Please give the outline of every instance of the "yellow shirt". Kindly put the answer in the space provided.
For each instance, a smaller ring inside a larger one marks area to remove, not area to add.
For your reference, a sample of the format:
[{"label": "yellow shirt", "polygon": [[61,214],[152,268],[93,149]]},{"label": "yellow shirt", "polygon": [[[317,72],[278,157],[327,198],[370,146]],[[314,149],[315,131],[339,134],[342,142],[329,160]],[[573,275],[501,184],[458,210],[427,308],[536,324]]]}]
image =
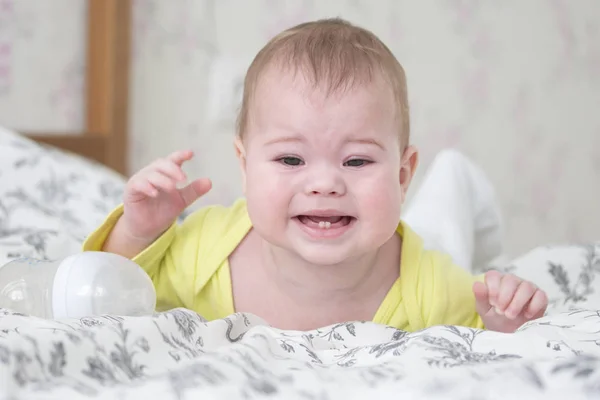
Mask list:
[{"label": "yellow shirt", "polygon": [[[253,226],[247,212],[245,200],[240,199],[230,207],[212,206],[201,209],[187,217],[182,224],[174,224],[150,246],[133,258],[150,276],[155,286],[157,295],[157,310],[161,311],[177,307],[183,307],[193,310],[209,320],[223,318],[235,312],[228,258]],[[387,294],[372,321],[408,331],[415,331],[436,325],[456,325],[483,328],[483,324],[475,309],[475,301],[472,286],[476,278],[463,269],[453,264],[448,256],[424,249],[421,238],[401,221],[396,232],[402,237],[401,267],[401,277],[397,279]],[[100,227],[88,237],[83,246],[83,251],[99,251],[110,232],[124,211],[122,205],[114,210]]]}]

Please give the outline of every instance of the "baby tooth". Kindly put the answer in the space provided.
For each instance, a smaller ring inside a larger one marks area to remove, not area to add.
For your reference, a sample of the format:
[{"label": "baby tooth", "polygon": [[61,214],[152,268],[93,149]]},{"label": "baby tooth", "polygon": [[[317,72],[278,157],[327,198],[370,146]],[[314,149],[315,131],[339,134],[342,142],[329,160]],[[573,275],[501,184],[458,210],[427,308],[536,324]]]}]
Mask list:
[{"label": "baby tooth", "polygon": [[331,222],[327,221],[319,221],[318,225],[320,229],[329,229],[331,226]]}]

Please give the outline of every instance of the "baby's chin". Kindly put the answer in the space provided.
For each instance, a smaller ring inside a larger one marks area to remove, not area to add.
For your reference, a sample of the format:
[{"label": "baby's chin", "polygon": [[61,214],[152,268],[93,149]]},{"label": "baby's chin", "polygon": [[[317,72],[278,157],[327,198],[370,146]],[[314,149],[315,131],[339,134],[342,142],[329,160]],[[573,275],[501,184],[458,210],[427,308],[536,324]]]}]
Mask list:
[{"label": "baby's chin", "polygon": [[318,245],[313,244],[292,250],[299,258],[312,265],[322,267],[328,267],[341,266],[361,256],[350,249],[346,249],[334,248],[337,246]]}]

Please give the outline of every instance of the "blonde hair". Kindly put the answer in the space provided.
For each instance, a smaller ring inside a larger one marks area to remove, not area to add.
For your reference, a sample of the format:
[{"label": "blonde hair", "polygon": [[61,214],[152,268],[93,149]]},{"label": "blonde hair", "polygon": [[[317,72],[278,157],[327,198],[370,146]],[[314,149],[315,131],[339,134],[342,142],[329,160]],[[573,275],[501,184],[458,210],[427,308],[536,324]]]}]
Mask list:
[{"label": "blonde hair", "polygon": [[351,89],[356,86],[372,82],[375,73],[379,73],[391,87],[400,120],[400,134],[402,150],[408,144],[410,127],[406,82],[404,69],[385,44],[371,32],[338,18],[333,18],[300,24],[282,32],[269,41],[259,52],[248,69],[244,82],[242,103],[237,120],[237,135],[242,139],[247,128],[250,104],[259,82],[262,73],[276,62],[281,66],[289,68],[295,73],[299,71],[317,87],[325,88],[327,94]]}]

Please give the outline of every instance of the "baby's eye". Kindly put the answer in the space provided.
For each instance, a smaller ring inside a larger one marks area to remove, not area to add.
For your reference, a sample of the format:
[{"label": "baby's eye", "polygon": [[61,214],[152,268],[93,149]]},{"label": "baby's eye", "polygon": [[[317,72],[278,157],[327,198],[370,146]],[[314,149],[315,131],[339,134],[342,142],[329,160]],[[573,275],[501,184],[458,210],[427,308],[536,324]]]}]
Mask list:
[{"label": "baby's eye", "polygon": [[371,162],[366,160],[360,159],[351,159],[353,160],[349,160],[344,163],[344,166],[355,167],[361,167],[366,165]]},{"label": "baby's eye", "polygon": [[283,157],[278,160],[288,166],[298,166],[302,164],[303,163],[302,160],[296,157],[293,157],[289,156],[287,157]]}]

